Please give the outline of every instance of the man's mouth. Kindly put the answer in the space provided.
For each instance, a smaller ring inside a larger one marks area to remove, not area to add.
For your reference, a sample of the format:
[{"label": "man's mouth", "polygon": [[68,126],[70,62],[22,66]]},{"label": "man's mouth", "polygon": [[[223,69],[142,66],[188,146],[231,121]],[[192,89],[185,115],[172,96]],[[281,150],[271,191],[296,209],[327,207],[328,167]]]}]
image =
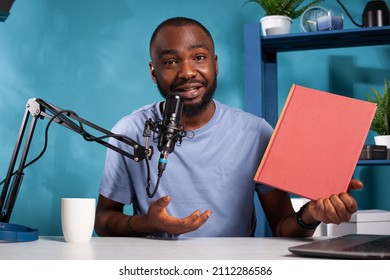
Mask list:
[{"label": "man's mouth", "polygon": [[179,87],[175,89],[175,92],[179,93],[182,97],[182,98],[187,99],[191,99],[195,98],[200,95],[200,92],[201,86],[197,86],[199,85],[195,86],[181,87]]}]

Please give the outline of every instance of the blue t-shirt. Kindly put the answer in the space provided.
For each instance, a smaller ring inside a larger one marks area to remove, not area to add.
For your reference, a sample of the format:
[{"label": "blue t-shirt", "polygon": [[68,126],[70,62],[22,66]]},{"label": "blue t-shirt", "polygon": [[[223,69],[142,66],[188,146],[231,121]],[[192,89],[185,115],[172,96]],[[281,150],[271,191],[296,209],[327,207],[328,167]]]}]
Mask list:
[{"label": "blue t-shirt", "polygon": [[[183,138],[181,146],[176,146],[173,152],[168,156],[168,163],[161,179],[157,194],[151,200],[147,195],[146,190],[147,170],[145,161],[136,162],[109,149],[107,151],[106,161],[100,188],[100,194],[115,201],[125,204],[132,204],[138,214],[144,214],[148,211],[149,205],[152,201],[166,195],[171,195],[171,201],[167,208],[170,215],[180,218],[186,217],[196,210],[204,211],[210,209],[212,214],[207,222],[196,231],[181,235],[181,237],[221,237],[225,236],[248,237],[252,232],[254,197],[255,191],[262,194],[271,188],[254,183],[253,179],[259,164],[272,133],[273,129],[265,120],[236,108],[229,107],[214,100],[216,109],[212,119],[205,125],[193,132],[193,138]],[[162,118],[158,102],[139,109],[121,119],[113,128],[114,133],[126,135],[144,146],[143,132],[145,121],[149,119],[156,120]],[[155,188],[157,176],[157,165],[160,154],[157,148],[157,143],[150,141],[154,148],[154,155],[149,162],[150,166],[151,191]],[[132,148],[111,138],[109,142],[133,153]],[[159,237],[171,237],[161,233],[153,235]]]}]

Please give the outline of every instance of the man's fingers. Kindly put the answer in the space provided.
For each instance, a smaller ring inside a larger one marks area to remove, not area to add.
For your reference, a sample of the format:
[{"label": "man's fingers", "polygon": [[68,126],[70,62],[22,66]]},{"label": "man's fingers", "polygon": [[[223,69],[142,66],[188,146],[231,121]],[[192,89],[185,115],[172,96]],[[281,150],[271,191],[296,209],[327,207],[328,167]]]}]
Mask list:
[{"label": "man's fingers", "polygon": [[339,195],[340,198],[348,212],[352,215],[354,213],[358,210],[358,206],[356,201],[351,195],[346,193],[343,193]]},{"label": "man's fingers", "polygon": [[363,183],[359,180],[355,179],[352,179],[349,184],[348,189],[348,191],[360,189],[363,187]]},{"label": "man's fingers", "polygon": [[327,223],[331,223],[338,224],[342,222],[350,221],[351,216],[357,209],[357,203],[350,194],[346,193],[341,193],[338,195],[333,195],[326,199],[320,199],[316,201],[314,206],[314,211],[312,215],[315,219]]},{"label": "man's fingers", "polygon": [[212,212],[208,210],[202,213],[200,211],[196,211],[194,212],[190,215],[184,218],[180,219],[175,219],[175,220],[172,224],[171,232],[175,234],[181,234],[193,231],[197,229],[203,225],[208,219],[210,216]]},{"label": "man's fingers", "polygon": [[201,226],[207,221],[210,216],[212,212],[209,210],[206,211],[202,213],[200,211],[196,211],[195,214],[193,218],[192,226],[191,227],[195,228],[199,228]]},{"label": "man's fingers", "polygon": [[160,208],[160,210],[164,209],[170,202],[171,199],[169,195],[162,197],[157,200],[151,203],[153,204],[159,208]]}]

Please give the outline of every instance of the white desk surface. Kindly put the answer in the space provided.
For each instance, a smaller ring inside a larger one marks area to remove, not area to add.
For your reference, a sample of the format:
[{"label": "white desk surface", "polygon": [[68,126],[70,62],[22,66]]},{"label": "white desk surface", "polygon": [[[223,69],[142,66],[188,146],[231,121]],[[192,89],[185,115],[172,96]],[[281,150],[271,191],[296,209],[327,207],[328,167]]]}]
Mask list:
[{"label": "white desk surface", "polygon": [[288,247],[305,243],[314,240],[310,238],[201,238],[174,240],[162,240],[156,239],[134,238],[94,237],[87,243],[66,243],[62,237],[39,237],[38,241],[26,242],[6,243],[4,242],[0,243],[0,260],[78,260],[82,259],[91,260],[197,260],[251,260],[260,259],[265,260],[292,259],[297,260],[305,258],[295,256],[288,251]]}]

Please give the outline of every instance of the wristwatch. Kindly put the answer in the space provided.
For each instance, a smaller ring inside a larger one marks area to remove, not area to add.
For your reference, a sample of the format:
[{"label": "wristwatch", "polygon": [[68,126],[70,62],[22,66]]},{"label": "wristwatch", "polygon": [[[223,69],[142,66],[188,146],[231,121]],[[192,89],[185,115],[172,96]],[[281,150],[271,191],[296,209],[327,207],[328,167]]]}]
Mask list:
[{"label": "wristwatch", "polygon": [[296,219],[298,224],[304,229],[308,230],[312,230],[317,228],[321,222],[318,221],[314,223],[308,224],[304,222],[302,218],[302,214],[305,208],[308,206],[309,202],[305,203],[296,214]]}]

